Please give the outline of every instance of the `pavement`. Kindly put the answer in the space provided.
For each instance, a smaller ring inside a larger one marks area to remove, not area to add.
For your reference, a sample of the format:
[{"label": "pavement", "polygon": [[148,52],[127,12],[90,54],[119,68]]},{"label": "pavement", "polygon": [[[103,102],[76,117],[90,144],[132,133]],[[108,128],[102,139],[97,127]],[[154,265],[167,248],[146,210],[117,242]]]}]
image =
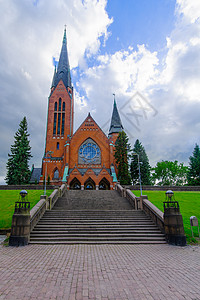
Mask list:
[{"label": "pavement", "polygon": [[30,245],[23,247],[6,247],[0,244],[0,299],[67,299],[71,300],[98,299],[106,300],[107,299],[134,299],[138,300],[143,299],[175,299],[200,299],[200,247],[195,246],[178,247],[167,245]]}]

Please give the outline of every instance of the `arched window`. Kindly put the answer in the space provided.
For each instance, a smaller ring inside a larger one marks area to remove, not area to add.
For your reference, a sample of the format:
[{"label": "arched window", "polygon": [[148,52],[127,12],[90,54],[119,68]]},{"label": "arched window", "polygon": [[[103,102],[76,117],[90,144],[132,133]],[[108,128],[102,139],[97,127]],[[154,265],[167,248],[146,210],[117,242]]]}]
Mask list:
[{"label": "arched window", "polygon": [[59,142],[57,142],[57,150],[59,150]]},{"label": "arched window", "polygon": [[54,111],[57,111],[57,102],[55,102],[54,109]]},{"label": "arched window", "polygon": [[60,129],[61,117],[61,113],[58,113],[58,123],[57,130],[57,134],[60,135]]},{"label": "arched window", "polygon": [[65,111],[65,102],[63,102],[62,111]]},{"label": "arched window", "polygon": [[65,117],[65,113],[62,113],[62,122],[61,131],[61,135],[64,135],[64,131]]},{"label": "arched window", "polygon": [[56,135],[56,127],[57,117],[57,113],[54,113],[54,117],[53,130],[53,135]]},{"label": "arched window", "polygon": [[59,99],[59,111],[61,111],[61,101],[62,101],[60,97]]},{"label": "arched window", "polygon": [[57,168],[54,173],[54,179],[59,179],[59,172]]}]

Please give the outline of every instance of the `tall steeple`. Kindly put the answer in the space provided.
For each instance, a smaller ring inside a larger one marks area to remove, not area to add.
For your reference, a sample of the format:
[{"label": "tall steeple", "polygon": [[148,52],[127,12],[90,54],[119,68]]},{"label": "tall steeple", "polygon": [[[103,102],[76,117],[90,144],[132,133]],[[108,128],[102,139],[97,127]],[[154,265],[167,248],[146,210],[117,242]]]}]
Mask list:
[{"label": "tall steeple", "polygon": [[113,111],[112,116],[111,123],[109,131],[109,135],[111,135],[113,133],[118,133],[122,131],[123,130],[123,126],[121,121],[117,107],[116,101],[115,98],[115,94],[113,94],[114,96],[114,100]]},{"label": "tall steeple", "polygon": [[69,87],[71,88],[72,87],[71,82],[70,68],[69,63],[67,47],[66,28],[64,29],[64,33],[62,47],[58,64],[58,66],[54,83],[56,87],[58,83],[62,78],[64,84],[66,88]]}]

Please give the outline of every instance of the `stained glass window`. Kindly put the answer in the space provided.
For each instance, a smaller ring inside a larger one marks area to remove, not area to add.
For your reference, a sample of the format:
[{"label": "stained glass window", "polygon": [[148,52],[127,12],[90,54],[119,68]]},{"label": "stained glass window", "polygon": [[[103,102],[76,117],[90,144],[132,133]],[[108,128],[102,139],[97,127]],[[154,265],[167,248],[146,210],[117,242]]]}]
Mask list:
[{"label": "stained glass window", "polygon": [[90,138],[89,138],[80,146],[79,151],[79,164],[83,164],[87,163],[92,164],[100,164],[101,162],[101,155],[99,146]]},{"label": "stained glass window", "polygon": [[57,168],[54,173],[54,179],[59,179],[59,172]]}]

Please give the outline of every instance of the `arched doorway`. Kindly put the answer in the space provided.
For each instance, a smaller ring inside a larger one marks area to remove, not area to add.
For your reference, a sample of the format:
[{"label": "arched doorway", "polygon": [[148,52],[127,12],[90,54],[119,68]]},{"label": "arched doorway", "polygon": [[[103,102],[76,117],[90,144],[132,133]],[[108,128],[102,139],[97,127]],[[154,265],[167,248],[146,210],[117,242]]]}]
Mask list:
[{"label": "arched doorway", "polygon": [[103,178],[99,183],[99,190],[110,190],[110,185],[109,181],[105,178]]},{"label": "arched doorway", "polygon": [[75,177],[70,183],[70,189],[73,190],[80,190],[81,188],[81,184],[79,180]]},{"label": "arched doorway", "polygon": [[96,185],[94,181],[90,178],[87,180],[86,181],[84,184],[84,189],[87,190],[95,190],[96,189]]}]

